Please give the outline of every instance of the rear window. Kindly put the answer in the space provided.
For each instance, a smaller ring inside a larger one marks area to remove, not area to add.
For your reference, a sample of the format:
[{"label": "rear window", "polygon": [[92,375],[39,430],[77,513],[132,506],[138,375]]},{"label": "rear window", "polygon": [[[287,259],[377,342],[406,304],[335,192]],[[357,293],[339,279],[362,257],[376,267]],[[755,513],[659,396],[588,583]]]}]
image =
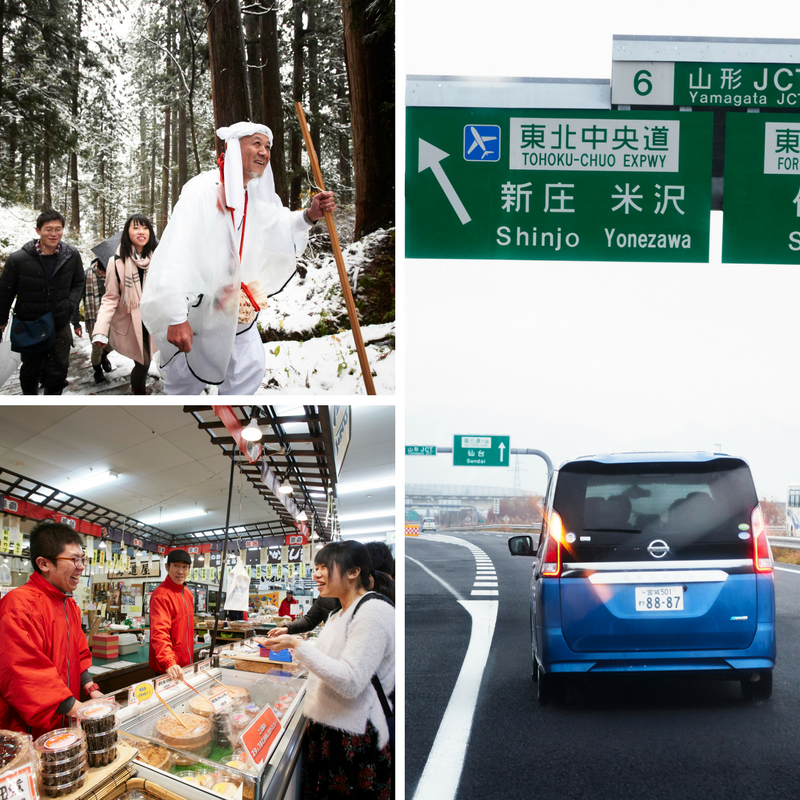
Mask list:
[{"label": "rear window", "polygon": [[665,540],[671,550],[664,559],[747,558],[753,553],[750,532],[751,513],[758,501],[749,468],[741,460],[727,458],[704,463],[679,463],[603,464],[595,462],[575,462],[560,469],[553,503],[562,518],[565,532],[575,534],[575,541],[568,544],[569,556],[564,560],[591,561],[652,560],[646,546],[655,539]]}]

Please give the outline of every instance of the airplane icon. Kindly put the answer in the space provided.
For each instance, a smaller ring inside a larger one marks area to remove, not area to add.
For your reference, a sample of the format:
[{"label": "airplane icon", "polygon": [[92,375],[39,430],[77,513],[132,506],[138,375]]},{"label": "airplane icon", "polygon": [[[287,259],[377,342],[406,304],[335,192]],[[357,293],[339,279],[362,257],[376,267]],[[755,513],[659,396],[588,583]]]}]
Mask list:
[{"label": "airplane icon", "polygon": [[492,141],[496,141],[498,137],[494,136],[488,136],[482,137],[474,126],[470,126],[470,131],[474,138],[474,140],[467,152],[468,155],[472,153],[476,146],[480,146],[483,152],[480,159],[482,159],[491,152],[486,147],[486,142]]},{"label": "airplane icon", "polygon": [[[464,158],[468,161],[498,161],[500,156],[499,149],[500,127],[495,125],[466,125],[464,129]],[[492,144],[497,141],[496,145]]]}]

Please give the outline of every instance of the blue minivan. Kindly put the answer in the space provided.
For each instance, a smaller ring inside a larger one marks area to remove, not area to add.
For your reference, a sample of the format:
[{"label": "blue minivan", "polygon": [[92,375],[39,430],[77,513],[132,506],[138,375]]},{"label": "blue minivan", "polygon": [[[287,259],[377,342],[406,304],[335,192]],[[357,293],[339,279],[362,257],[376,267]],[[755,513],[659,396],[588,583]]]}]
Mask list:
[{"label": "blue minivan", "polygon": [[744,459],[713,453],[626,453],[583,457],[565,462],[551,475],[545,500],[542,532],[536,545],[531,536],[514,536],[508,542],[511,555],[534,557],[531,603],[532,670],[540,703],[563,700],[569,679],[607,673],[687,673],[741,681],[742,694],[748,700],[769,699],[776,656],[774,584],[772,555],[750,470]]}]

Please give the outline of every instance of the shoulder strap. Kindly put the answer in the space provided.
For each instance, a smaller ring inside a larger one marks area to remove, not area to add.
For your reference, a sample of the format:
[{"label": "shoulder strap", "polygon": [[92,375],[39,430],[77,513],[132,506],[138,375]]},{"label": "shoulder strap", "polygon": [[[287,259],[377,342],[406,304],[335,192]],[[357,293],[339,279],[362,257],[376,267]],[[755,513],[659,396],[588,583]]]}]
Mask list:
[{"label": "shoulder strap", "polygon": [[360,606],[365,602],[372,599],[380,600],[389,604],[394,607],[394,603],[389,598],[382,594],[375,592],[369,592],[362,597],[358,602],[351,616],[351,620],[355,616]]},{"label": "shoulder strap", "polygon": [[[387,721],[395,715],[388,702],[377,674],[373,674],[371,682],[377,694]],[[360,606],[365,602],[373,599],[382,601],[387,603],[394,607],[394,603],[389,598],[382,594],[375,592],[371,592],[364,595],[358,602],[351,616],[351,621],[356,614]]]}]

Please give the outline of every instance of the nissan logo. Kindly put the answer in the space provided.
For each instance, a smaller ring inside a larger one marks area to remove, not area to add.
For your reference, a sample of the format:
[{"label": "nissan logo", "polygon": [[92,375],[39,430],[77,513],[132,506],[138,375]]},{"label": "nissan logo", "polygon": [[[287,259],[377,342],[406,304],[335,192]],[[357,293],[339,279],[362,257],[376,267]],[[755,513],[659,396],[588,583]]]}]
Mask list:
[{"label": "nissan logo", "polygon": [[662,540],[654,540],[648,545],[647,549],[651,556],[655,558],[661,558],[669,553],[670,549],[667,543]]}]

